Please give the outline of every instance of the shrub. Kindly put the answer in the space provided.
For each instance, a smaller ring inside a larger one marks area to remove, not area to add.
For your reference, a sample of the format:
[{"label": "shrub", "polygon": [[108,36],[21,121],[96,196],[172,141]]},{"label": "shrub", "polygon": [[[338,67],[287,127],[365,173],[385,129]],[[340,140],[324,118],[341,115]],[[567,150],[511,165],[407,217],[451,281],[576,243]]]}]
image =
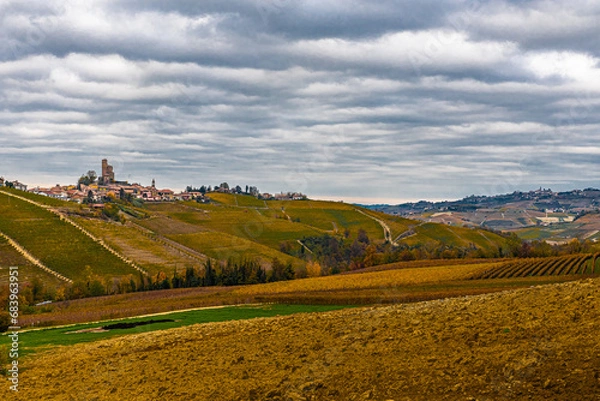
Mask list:
[{"label": "shrub", "polygon": [[308,277],[316,277],[321,276],[322,273],[322,269],[319,263],[315,261],[311,261],[307,263],[306,268]]},{"label": "shrub", "polygon": [[11,324],[11,317],[9,313],[5,311],[1,311],[3,312],[0,312],[0,332],[2,333],[7,331]]}]

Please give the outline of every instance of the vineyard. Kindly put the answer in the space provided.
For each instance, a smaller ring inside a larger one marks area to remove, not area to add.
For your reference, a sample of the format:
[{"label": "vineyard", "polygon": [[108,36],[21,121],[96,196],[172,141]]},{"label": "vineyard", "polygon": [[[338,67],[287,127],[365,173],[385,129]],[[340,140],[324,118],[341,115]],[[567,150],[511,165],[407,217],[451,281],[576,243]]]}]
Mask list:
[{"label": "vineyard", "polygon": [[502,264],[503,262],[489,263],[481,262],[476,264],[458,264],[406,267],[399,269],[374,272],[365,272],[359,275],[337,275],[241,286],[219,287],[198,287],[120,294],[103,297],[81,299],[54,303],[50,311],[23,316],[20,323],[24,327],[32,325],[42,326],[86,322],[194,308],[224,305],[263,303],[311,305],[353,305],[402,303],[503,291],[511,289],[573,280],[573,276],[552,276],[515,278],[508,280],[468,280],[471,276],[486,271]]},{"label": "vineyard", "polygon": [[[72,280],[82,279],[88,274],[120,276],[135,273],[133,269],[121,260],[73,226],[50,211],[43,208],[0,192],[0,232],[12,239],[50,269]],[[88,265],[90,270],[85,270]]]},{"label": "vineyard", "polygon": [[600,268],[598,264],[600,253],[594,254],[580,254],[556,257],[517,259],[503,263],[472,277],[474,279],[495,279],[520,277],[543,276],[576,275],[589,275],[600,274]]}]

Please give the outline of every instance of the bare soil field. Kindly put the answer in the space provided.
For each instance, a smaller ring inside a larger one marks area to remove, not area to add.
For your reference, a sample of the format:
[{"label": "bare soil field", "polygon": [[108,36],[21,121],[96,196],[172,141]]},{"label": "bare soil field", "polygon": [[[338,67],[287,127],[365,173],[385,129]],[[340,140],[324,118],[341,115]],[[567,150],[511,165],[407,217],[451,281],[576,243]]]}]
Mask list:
[{"label": "bare soil field", "polygon": [[327,313],[198,325],[53,349],[21,359],[20,392],[11,394],[7,383],[0,387],[0,399],[37,400],[382,400],[600,400],[600,279],[584,280],[490,294],[409,304],[351,309]]}]

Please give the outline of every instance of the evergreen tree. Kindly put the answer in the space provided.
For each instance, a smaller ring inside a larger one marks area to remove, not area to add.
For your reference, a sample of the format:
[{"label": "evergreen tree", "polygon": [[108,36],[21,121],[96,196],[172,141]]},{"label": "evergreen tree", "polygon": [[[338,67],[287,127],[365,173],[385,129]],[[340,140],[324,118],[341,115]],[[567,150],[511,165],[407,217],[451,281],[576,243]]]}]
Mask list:
[{"label": "evergreen tree", "polygon": [[135,292],[137,291],[137,287],[134,279],[132,278],[134,277],[130,277],[130,282],[131,292]]},{"label": "evergreen tree", "polygon": [[261,267],[263,266],[258,265],[257,268],[256,279],[258,283],[266,283],[267,281],[267,276],[266,271]]},{"label": "evergreen tree", "polygon": [[271,271],[267,281],[271,282],[280,281],[283,271],[283,266],[279,260],[279,259],[275,257],[272,261],[271,266]]},{"label": "evergreen tree", "polygon": [[184,282],[183,278],[179,276],[175,268],[174,271],[174,272],[172,280],[171,279],[171,284],[172,288],[181,288],[184,286]]},{"label": "evergreen tree", "polygon": [[294,279],[295,275],[295,273],[291,262],[288,262],[285,267],[284,272],[284,280],[290,280]]},{"label": "evergreen tree", "polygon": [[202,284],[200,279],[196,274],[196,270],[192,267],[187,267],[186,269],[184,282],[184,286],[189,288],[193,287],[197,287],[201,285]]},{"label": "evergreen tree", "polygon": [[138,291],[144,291],[149,289],[146,284],[146,277],[142,274],[144,273],[140,272],[140,282],[138,287]]},{"label": "evergreen tree", "polygon": [[212,267],[212,263],[210,259],[208,259],[206,263],[205,262],[203,285],[206,286],[213,286],[217,284],[217,275],[215,271]]}]

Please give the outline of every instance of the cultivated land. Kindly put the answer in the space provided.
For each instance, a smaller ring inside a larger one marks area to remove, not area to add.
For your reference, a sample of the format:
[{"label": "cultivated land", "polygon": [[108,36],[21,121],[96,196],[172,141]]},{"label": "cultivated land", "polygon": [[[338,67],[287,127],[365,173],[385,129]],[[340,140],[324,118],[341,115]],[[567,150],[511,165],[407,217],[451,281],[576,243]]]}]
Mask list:
[{"label": "cultivated land", "polygon": [[19,400],[41,399],[64,400],[141,400],[158,399],[181,400],[385,400],[600,400],[600,346],[596,338],[600,328],[600,281],[594,279],[492,294],[403,305],[350,309],[333,312],[204,324],[121,337],[85,344],[76,344],[22,358],[19,394],[10,393],[8,385],[0,386],[0,397]]},{"label": "cultivated land", "polygon": [[378,210],[393,214],[398,214],[422,221],[469,227],[487,227],[492,229],[515,233],[525,240],[545,240],[551,243],[561,244],[573,239],[599,241],[600,237],[600,217],[599,212],[600,190],[591,188],[566,192],[553,192],[548,189],[526,192],[517,192],[489,197],[483,196],[472,196],[456,201],[447,201],[434,203],[424,201],[393,206],[387,205],[372,206]]},{"label": "cultivated land", "polygon": [[97,219],[74,217],[72,219],[89,231],[101,238],[114,249],[129,259],[134,261],[151,275],[155,275],[161,271],[170,272],[177,270],[183,270],[189,266],[200,268],[206,259],[199,256],[182,252],[156,235],[149,234],[132,223],[124,224]]},{"label": "cultivated land", "polygon": [[264,284],[232,287],[210,287],[188,288],[124,294],[59,302],[34,309],[37,313],[22,315],[19,323],[24,327],[79,323],[143,315],[185,309],[211,306],[261,303],[331,305],[361,305],[412,302],[502,291],[509,289],[581,279],[582,274],[530,277],[517,277],[482,280],[472,279],[503,267],[507,262],[456,264],[429,266],[422,262],[382,266],[387,270],[302,279]]},{"label": "cultivated land", "polygon": [[[67,325],[44,329],[31,329],[20,332],[19,337],[19,347],[21,356],[45,350],[51,347],[66,345],[71,345],[83,342],[91,342],[114,337],[131,335],[151,331],[163,330],[203,323],[250,319],[260,317],[284,316],[299,313],[310,313],[336,310],[349,307],[350,306],[322,305],[294,305],[272,304],[251,304],[239,306],[222,306],[190,309],[177,312],[166,312],[134,318],[101,321],[83,324]],[[8,338],[2,338],[0,344],[8,346]]]},{"label": "cultivated land", "polygon": [[16,242],[50,269],[71,280],[83,279],[88,274],[119,276],[131,274],[136,271],[79,230],[50,211],[20,199],[8,195],[0,190],[0,232],[6,235]]},{"label": "cultivated land", "polygon": [[[143,209],[126,206],[121,214],[127,223],[112,222],[95,217],[93,212],[82,206],[25,192],[1,188],[0,193],[0,231],[9,236],[44,265],[71,280],[86,280],[91,275],[100,277],[105,281],[118,277],[139,276],[139,272],[102,247],[100,241],[125,259],[133,262],[153,277],[162,271],[169,275],[189,267],[201,269],[207,258],[219,260],[236,259],[256,259],[268,270],[274,257],[300,271],[306,265],[306,261],[282,251],[282,244],[293,250],[301,250],[301,239],[325,235],[349,235],[349,242],[357,238],[359,230],[364,230],[373,242],[382,243],[386,240],[399,244],[426,246],[475,247],[488,254],[506,246],[506,239],[488,231],[423,223],[360,208],[345,203],[307,200],[299,201],[264,201],[245,195],[211,193],[212,203],[182,202],[149,204]],[[95,241],[73,225],[60,218],[59,213],[100,240]],[[0,267],[26,264],[12,262],[9,257],[0,259]],[[40,280],[48,275],[40,270]],[[25,198],[35,203],[31,203],[17,197]],[[51,279],[49,285],[56,285]]]},{"label": "cultivated land", "polygon": [[[398,400],[599,399],[600,355],[593,335],[598,329],[598,280],[580,280],[600,273],[600,254],[583,254],[551,258],[417,261],[374,266],[343,274],[247,286],[186,288],[115,295],[60,302],[28,309],[18,320],[26,328],[79,323],[71,328],[55,328],[22,333],[20,391],[16,399],[71,399],[294,400]],[[212,205],[189,202],[149,204],[145,209],[128,208],[125,224],[93,218],[77,206],[27,194],[27,198],[44,205],[37,205],[0,193],[0,230],[23,245],[34,257],[76,279],[89,272],[111,278],[120,274],[115,266],[139,273],[47,207],[53,208],[152,275],[202,266],[207,259],[255,258],[268,268],[273,257],[300,269],[306,261],[281,252],[281,242],[298,246],[304,237],[347,233],[352,241],[362,228],[373,241],[432,247],[440,245],[491,250],[508,245],[505,238],[489,231],[409,220],[334,202],[304,201],[262,201],[243,195],[214,194]],[[0,267],[18,266],[23,283],[38,278],[48,285],[59,285],[58,279],[33,265],[0,237]],[[112,322],[81,324],[136,316],[124,323],[143,322],[148,324],[124,329],[97,330]],[[228,307],[199,311],[173,312],[217,305]],[[0,279],[7,282],[7,269],[0,268]],[[9,393],[7,386],[0,388],[0,398]],[[324,314],[313,312],[354,307]],[[81,270],[83,259],[92,265]],[[272,317],[304,312],[295,316]]]}]

